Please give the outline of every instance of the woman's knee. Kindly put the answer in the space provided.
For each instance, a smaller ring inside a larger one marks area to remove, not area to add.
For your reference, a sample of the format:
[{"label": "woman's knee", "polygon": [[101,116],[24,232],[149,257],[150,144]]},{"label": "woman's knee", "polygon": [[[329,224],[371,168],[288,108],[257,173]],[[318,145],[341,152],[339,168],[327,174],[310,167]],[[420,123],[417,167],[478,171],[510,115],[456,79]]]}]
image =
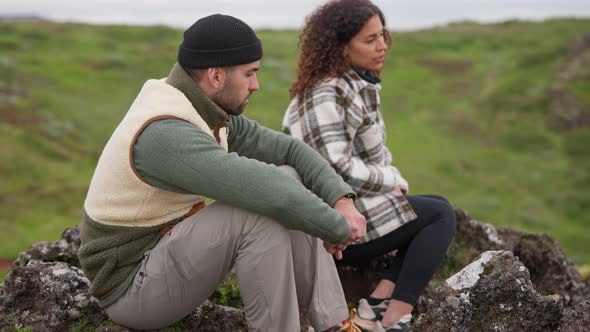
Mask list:
[{"label": "woman's knee", "polygon": [[432,215],[434,220],[438,223],[444,225],[444,229],[453,236],[456,231],[456,220],[455,209],[447,199],[441,196],[435,195],[426,195],[424,201],[423,206],[427,209],[431,209]]},{"label": "woman's knee", "polygon": [[416,196],[407,196],[410,204],[417,214],[433,221],[438,219],[442,219],[449,223],[454,222],[455,216],[454,208],[446,198],[436,195],[418,195]]},{"label": "woman's knee", "polygon": [[450,202],[444,197],[439,195],[431,194],[429,195],[422,195],[425,197],[433,199],[440,201],[445,202],[448,204],[450,204]]},{"label": "woman's knee", "polygon": [[445,199],[443,197],[444,201],[441,200],[439,205],[440,213],[442,217],[441,219],[452,236],[456,233],[456,216],[454,207]]}]

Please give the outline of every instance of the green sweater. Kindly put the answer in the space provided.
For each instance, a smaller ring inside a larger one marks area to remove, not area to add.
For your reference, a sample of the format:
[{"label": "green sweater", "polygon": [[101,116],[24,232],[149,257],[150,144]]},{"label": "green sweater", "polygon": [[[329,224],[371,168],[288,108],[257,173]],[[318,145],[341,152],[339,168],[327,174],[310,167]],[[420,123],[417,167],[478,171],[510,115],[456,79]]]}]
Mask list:
[{"label": "green sweater", "polygon": [[[174,192],[197,194],[270,217],[289,228],[299,230],[333,243],[342,243],[349,237],[349,228],[344,218],[331,207],[341,197],[354,191],[335,173],[330,165],[306,144],[281,133],[266,128],[243,116],[232,116],[226,124],[226,114],[202,93],[180,66],[175,65],[166,82],[181,91],[191,102],[199,114],[212,129],[225,125],[229,126],[228,153],[208,134],[184,120],[170,119],[156,121],[147,126],[139,136],[134,147],[134,164],[140,175],[151,185]],[[159,239],[159,230],[167,225],[174,224],[179,220],[172,220],[164,225],[149,227],[133,227],[111,226],[98,223],[85,215],[81,228],[82,244],[79,253],[81,264],[92,284],[91,291],[103,307],[113,304],[129,287],[146,251],[154,247]],[[275,165],[289,165],[295,168],[301,176],[303,184],[278,169]]]}]

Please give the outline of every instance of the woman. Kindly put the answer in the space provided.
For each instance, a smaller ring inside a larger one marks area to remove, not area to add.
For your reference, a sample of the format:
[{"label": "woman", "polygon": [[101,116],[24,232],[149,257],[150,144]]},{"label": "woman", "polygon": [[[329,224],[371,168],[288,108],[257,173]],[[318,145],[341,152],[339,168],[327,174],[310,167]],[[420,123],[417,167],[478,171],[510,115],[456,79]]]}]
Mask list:
[{"label": "woman", "polygon": [[397,168],[391,165],[392,156],[385,144],[386,135],[379,99],[380,82],[379,75],[383,67],[386,52],[391,45],[391,37],[385,26],[385,19],[380,9],[367,0],[335,0],[324,4],[308,17],[300,38],[300,55],[296,79],[292,84],[290,92],[292,98],[283,122],[283,128],[286,133],[303,140],[320,153],[357,193],[356,206],[367,219],[367,235],[362,241],[349,245],[343,253],[341,264],[353,264],[397,250],[394,267],[382,273],[380,281],[368,298],[360,300],[355,323],[366,329],[374,331],[410,331],[411,312],[423,290],[442,260],[454,234],[456,222],[453,207],[441,196],[409,195],[408,185]]}]

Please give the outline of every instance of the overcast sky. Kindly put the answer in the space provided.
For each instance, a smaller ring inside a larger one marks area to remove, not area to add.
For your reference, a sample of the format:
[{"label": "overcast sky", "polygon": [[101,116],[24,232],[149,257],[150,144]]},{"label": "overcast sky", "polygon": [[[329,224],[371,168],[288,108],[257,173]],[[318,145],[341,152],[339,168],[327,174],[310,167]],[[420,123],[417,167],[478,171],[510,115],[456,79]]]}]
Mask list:
[{"label": "overcast sky", "polygon": [[[300,28],[308,14],[325,1],[321,0],[209,0],[30,0],[3,0],[0,9],[0,16],[15,15],[34,15],[60,21],[72,21],[98,23],[135,24],[163,24],[183,28],[190,26],[198,18],[215,13],[229,14],[240,18],[255,28]],[[590,0],[440,0],[436,1],[416,0],[373,0],[384,12],[388,21],[388,26],[396,30],[410,30],[424,28],[460,20],[471,20],[483,22],[492,22],[515,18],[537,20],[555,17],[590,17]]]}]

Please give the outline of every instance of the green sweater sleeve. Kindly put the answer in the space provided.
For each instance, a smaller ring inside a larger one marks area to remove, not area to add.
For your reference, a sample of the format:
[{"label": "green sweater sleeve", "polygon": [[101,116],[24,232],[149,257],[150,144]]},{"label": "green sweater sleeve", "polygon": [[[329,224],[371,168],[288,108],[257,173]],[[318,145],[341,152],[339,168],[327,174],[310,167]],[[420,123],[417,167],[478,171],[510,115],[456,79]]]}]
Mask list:
[{"label": "green sweater sleeve", "polygon": [[303,142],[287,135],[261,126],[254,121],[242,116],[232,116],[230,120],[230,127],[228,140],[230,152],[235,152],[239,155],[276,165],[289,165],[296,169],[301,177],[304,185],[331,206],[346,194],[354,194],[353,190],[317,152]]},{"label": "green sweater sleeve", "polygon": [[[299,230],[333,243],[342,243],[349,237],[349,228],[343,216],[332,208],[317,196],[312,194],[306,187],[271,164],[289,164],[279,162],[292,152],[283,152],[278,156],[269,156],[273,153],[278,153],[273,146],[278,143],[271,141],[266,142],[264,136],[269,134],[264,130],[257,129],[255,124],[231,123],[234,128],[243,134],[235,133],[230,136],[230,153],[226,152],[212,137],[191,124],[180,120],[168,119],[154,122],[146,127],[138,138],[134,148],[134,165],[143,178],[151,184],[160,188],[181,193],[193,193],[217,200],[270,217],[290,228]],[[338,187],[330,192],[328,184],[311,186],[323,197],[325,191],[328,198],[345,195],[348,191],[338,193]],[[303,172],[296,167],[305,177],[305,182],[312,182],[314,177],[320,177],[327,171],[307,170]],[[252,141],[239,141],[251,139],[241,136],[246,134],[252,135]],[[248,144],[256,144],[248,148]],[[252,152],[259,149],[263,151]]]}]

